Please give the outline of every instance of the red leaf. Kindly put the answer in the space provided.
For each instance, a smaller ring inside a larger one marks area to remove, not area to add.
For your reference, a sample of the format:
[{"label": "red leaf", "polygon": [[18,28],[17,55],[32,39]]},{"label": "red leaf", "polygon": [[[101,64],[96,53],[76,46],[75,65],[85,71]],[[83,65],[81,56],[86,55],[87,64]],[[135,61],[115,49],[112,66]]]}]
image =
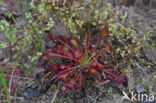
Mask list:
[{"label": "red leaf", "polygon": [[50,34],[47,34],[47,36],[48,40],[52,40],[52,38]]},{"label": "red leaf", "polygon": [[74,86],[71,84],[68,84],[66,85],[66,89],[65,93],[69,93],[70,91],[74,90]]},{"label": "red leaf", "polygon": [[65,81],[66,80],[68,75],[70,74],[66,73],[64,74],[63,74],[56,76],[60,79],[64,80]]},{"label": "red leaf", "polygon": [[53,71],[57,71],[58,70],[58,66],[55,64],[54,64],[51,69]]},{"label": "red leaf", "polygon": [[91,69],[90,72],[93,76],[94,75],[96,74],[96,70],[95,69]]},{"label": "red leaf", "polygon": [[22,77],[21,76],[23,75],[22,71],[18,71],[17,73],[16,71],[16,76]]},{"label": "red leaf", "polygon": [[103,66],[100,64],[95,60],[93,60],[90,65],[91,68],[95,68],[94,69],[99,71],[102,70]]},{"label": "red leaf", "polygon": [[90,65],[91,68],[97,68],[97,63],[93,60]]},{"label": "red leaf", "polygon": [[127,82],[126,81],[125,76],[118,76],[114,78],[116,79],[115,80],[119,83]]},{"label": "red leaf", "polygon": [[80,58],[82,56],[82,52],[80,50],[76,50],[74,54],[75,56],[75,58]]},{"label": "red leaf", "polygon": [[67,56],[72,58],[74,56],[72,54],[68,52],[69,53],[66,53]]},{"label": "red leaf", "polygon": [[61,70],[62,68],[64,70],[66,67],[67,69],[67,66],[63,64],[59,64],[61,65],[59,66]]}]

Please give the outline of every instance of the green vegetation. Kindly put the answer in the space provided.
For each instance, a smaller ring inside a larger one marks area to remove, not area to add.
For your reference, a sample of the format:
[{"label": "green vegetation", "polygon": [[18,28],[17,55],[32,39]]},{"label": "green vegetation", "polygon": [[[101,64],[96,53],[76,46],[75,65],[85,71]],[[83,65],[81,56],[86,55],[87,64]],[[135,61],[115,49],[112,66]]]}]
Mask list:
[{"label": "green vegetation", "polygon": [[[29,77],[31,77],[33,69],[39,66],[45,69],[46,72],[43,73],[42,87],[44,85],[50,85],[51,89],[56,89],[57,84],[51,84],[52,78],[57,78],[57,80],[62,80],[63,84],[66,88],[66,93],[69,93],[69,97],[64,100],[68,102],[68,99],[74,97],[73,91],[77,89],[81,90],[81,88],[85,83],[87,79],[94,79],[95,83],[103,84],[106,79],[119,83],[123,83],[127,82],[127,78],[131,78],[132,73],[133,69],[136,65],[136,61],[137,63],[143,62],[139,59],[142,58],[141,50],[145,47],[145,42],[149,43],[156,50],[156,46],[154,42],[151,38],[151,34],[150,31],[144,31],[145,35],[144,37],[139,37],[132,22],[130,20],[125,26],[125,21],[127,17],[127,12],[123,15],[120,14],[120,9],[116,10],[112,10],[112,6],[109,2],[103,9],[98,9],[98,0],[93,0],[89,3],[80,3],[83,1],[79,0],[76,2],[71,2],[67,0],[51,0],[53,1],[41,0],[40,2],[37,0],[33,0],[28,4],[27,0],[23,1],[25,8],[23,9],[18,4],[10,3],[13,5],[6,5],[12,1],[7,0],[1,0],[2,4],[6,9],[9,14],[10,21],[4,20],[0,20],[0,32],[5,34],[5,35],[9,42],[0,42],[0,49],[4,49],[11,50],[16,53],[10,58],[16,61],[20,65],[20,69]],[[68,30],[69,38],[66,37],[66,35],[62,36],[56,34],[50,33],[54,26],[55,22],[61,22]],[[10,103],[10,97],[8,91],[6,78],[3,72],[3,68],[0,67],[0,92],[4,88],[5,93],[8,103]],[[16,15],[21,14],[25,23],[20,25],[16,19]],[[111,96],[114,93],[113,88],[109,88],[108,92]],[[46,46],[51,42],[55,45],[50,48]],[[148,1],[150,6],[152,5],[152,0]],[[156,76],[152,76],[152,80],[155,81]],[[24,64],[29,64],[29,67],[28,67]],[[128,67],[129,65],[130,69],[124,69]],[[58,98],[58,103],[61,102]],[[143,0],[139,1],[143,3]]]},{"label": "green vegetation", "polygon": [[[152,0],[148,0],[149,2],[149,6],[152,6]],[[138,0],[142,3],[144,1],[142,0]]]},{"label": "green vegetation", "polygon": [[2,88],[4,88],[4,91],[6,95],[7,101],[9,103],[10,103],[10,96],[8,90],[7,81],[5,76],[1,67],[0,68],[0,92],[2,95]]}]

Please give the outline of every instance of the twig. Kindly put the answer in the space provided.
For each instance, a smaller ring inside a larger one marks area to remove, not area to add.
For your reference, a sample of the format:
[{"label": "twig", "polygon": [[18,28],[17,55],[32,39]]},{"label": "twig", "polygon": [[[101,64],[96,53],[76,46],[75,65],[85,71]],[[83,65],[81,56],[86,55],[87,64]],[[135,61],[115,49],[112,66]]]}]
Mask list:
[{"label": "twig", "polygon": [[59,91],[59,86],[57,90],[56,90],[52,100],[51,103],[54,103],[56,99],[57,95]]},{"label": "twig", "polygon": [[137,63],[136,64],[136,65],[143,73],[149,77],[151,77],[146,73],[145,73],[143,68]]},{"label": "twig", "polygon": [[96,101],[93,97],[88,95],[87,97],[90,102],[96,103]]},{"label": "twig", "polygon": [[22,97],[10,96],[11,99],[15,99],[18,100],[16,99],[21,100],[23,101],[24,99],[24,97]]},{"label": "twig", "polygon": [[9,60],[8,58],[4,60],[5,61],[0,62],[0,65],[2,65],[6,64]]},{"label": "twig", "polygon": [[13,76],[15,71],[15,68],[12,73],[10,83],[9,81],[9,86],[8,91],[10,96],[11,90],[11,85],[13,80]]},{"label": "twig", "polygon": [[[10,95],[10,99],[15,99],[22,100],[23,102],[24,98],[24,97],[11,96]],[[5,95],[4,94],[0,94],[0,96],[4,96],[5,98]],[[6,101],[4,100],[0,100],[1,101]]]},{"label": "twig", "polygon": [[[14,78],[17,77],[15,78],[19,78],[31,80],[36,80],[31,78],[26,77],[14,76]],[[0,73],[0,75],[11,76],[13,75],[5,74]]]}]

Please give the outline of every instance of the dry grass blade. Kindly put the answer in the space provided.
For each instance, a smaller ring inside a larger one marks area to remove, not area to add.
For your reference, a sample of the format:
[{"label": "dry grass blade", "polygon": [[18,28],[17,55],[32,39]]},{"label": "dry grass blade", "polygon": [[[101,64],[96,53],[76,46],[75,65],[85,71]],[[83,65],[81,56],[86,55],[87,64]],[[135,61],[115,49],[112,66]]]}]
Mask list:
[{"label": "dry grass blade", "polygon": [[52,98],[51,103],[54,103],[56,99],[57,95],[59,91],[59,86],[57,90],[56,88],[55,94],[54,92],[53,99]]},{"label": "dry grass blade", "polygon": [[11,93],[11,85],[12,83],[15,70],[15,68],[12,73],[10,82],[9,83],[9,87],[8,90],[10,96]]}]

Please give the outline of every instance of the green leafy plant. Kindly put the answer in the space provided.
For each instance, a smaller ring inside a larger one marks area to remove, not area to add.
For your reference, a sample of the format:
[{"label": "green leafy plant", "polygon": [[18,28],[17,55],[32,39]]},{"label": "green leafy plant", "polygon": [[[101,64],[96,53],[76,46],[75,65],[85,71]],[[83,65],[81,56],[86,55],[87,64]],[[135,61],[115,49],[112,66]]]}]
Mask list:
[{"label": "green leafy plant", "polygon": [[0,49],[5,49],[7,46],[7,44],[2,42],[0,42]]},{"label": "green leafy plant", "polygon": [[0,68],[0,93],[2,93],[2,89],[3,87],[5,92],[6,98],[8,103],[10,103],[10,98],[7,85],[7,81],[5,76],[1,67]]},{"label": "green leafy plant", "polygon": [[13,44],[13,42],[17,40],[17,39],[16,35],[15,35],[17,31],[16,28],[12,28],[10,31],[10,25],[7,21],[3,20],[1,20],[0,23],[0,29],[1,27],[0,32],[4,32],[8,38],[11,44]]},{"label": "green leafy plant", "polygon": [[[6,9],[9,14],[9,18],[13,20],[13,24],[14,23],[17,25],[13,25],[9,23],[9,22],[5,20],[1,20],[0,23],[0,32],[3,32],[9,40],[9,43],[2,43],[0,44],[1,48],[5,48],[8,47],[13,50],[16,51],[16,54],[14,54],[13,59],[17,60],[20,59],[21,59],[22,63],[22,66],[24,70],[29,77],[31,76],[32,69],[34,66],[34,62],[39,59],[39,58],[45,51],[44,47],[43,49],[44,44],[45,44],[43,39],[41,36],[45,31],[51,29],[53,26],[53,22],[52,18],[48,18],[47,15],[49,15],[41,10],[40,9],[45,9],[41,7],[38,11],[37,5],[35,5],[34,6],[33,1],[29,4],[28,5],[26,0],[22,3],[25,7],[25,9],[22,9],[20,5],[13,0],[14,1],[6,0],[1,0],[1,1],[3,5]],[[27,21],[27,22],[23,28],[16,20],[15,15],[19,15],[18,14],[22,15],[26,18],[23,18],[23,20]],[[30,68],[26,68],[23,61],[23,56],[24,58],[26,53],[29,53],[26,55],[28,55],[27,59],[29,59],[31,64]],[[49,19],[47,20],[47,24],[46,26],[41,23],[46,19]],[[34,15],[34,13],[29,11],[28,8],[32,10],[36,11]],[[35,16],[39,18],[35,19],[34,18]],[[25,36],[20,36],[23,35]],[[22,31],[22,35],[21,33]],[[6,44],[8,45],[5,45]],[[33,48],[35,49],[32,49]]]},{"label": "green leafy plant", "polygon": [[145,33],[144,39],[148,41],[146,42],[150,42],[149,43],[154,49],[156,49],[156,45],[152,39],[151,40],[151,35],[152,35],[149,29],[148,31],[144,31]]}]

